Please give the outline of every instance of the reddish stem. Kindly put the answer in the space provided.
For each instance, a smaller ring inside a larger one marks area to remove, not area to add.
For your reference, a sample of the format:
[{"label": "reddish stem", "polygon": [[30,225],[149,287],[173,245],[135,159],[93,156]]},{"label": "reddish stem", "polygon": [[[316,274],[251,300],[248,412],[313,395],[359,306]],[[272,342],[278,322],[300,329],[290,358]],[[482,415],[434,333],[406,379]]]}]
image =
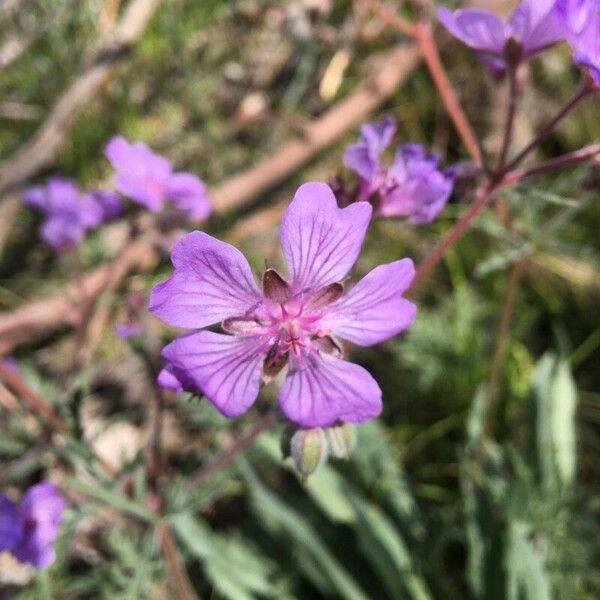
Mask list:
[{"label": "reddish stem", "polygon": [[258,436],[273,426],[276,422],[275,413],[269,412],[259,419],[254,425],[250,431],[238,439],[228,448],[222,452],[211,462],[197,472],[189,481],[187,487],[191,489],[199,486],[234,459],[237,455],[251,445]]},{"label": "reddish stem", "polygon": [[163,519],[158,523],[157,530],[161,548],[170,572],[173,583],[177,591],[179,600],[199,600],[198,596],[195,592],[185,570],[181,565],[176,546],[168,524]]},{"label": "reddish stem", "polygon": [[506,166],[505,171],[513,170],[528,154],[542,143],[553,131],[559,122],[583,100],[593,93],[596,90],[588,85],[584,85],[556,114],[550,121],[546,123],[538,133],[522,151]]},{"label": "reddish stem", "polygon": [[474,163],[480,167],[483,163],[481,153],[475,134],[463,110],[453,87],[448,77],[440,57],[438,49],[434,39],[431,24],[427,22],[420,22],[415,30],[415,38],[420,48],[421,52],[447,112],[450,117],[470,156]]},{"label": "reddish stem", "polygon": [[470,207],[466,214],[461,218],[447,234],[433,249],[422,262],[418,268],[411,286],[413,288],[420,284],[443,257],[449,248],[453,246],[460,238],[464,232],[475,218],[488,204],[500,186],[500,181],[479,191],[475,201]]},{"label": "reddish stem", "polygon": [[28,385],[18,373],[0,362],[0,378],[11,388],[31,405],[33,409],[43,416],[52,426],[58,432],[64,434],[69,434],[70,430],[66,423],[44,399]]},{"label": "reddish stem", "polygon": [[495,417],[498,393],[498,387],[501,369],[508,341],[514,309],[515,300],[523,272],[523,262],[520,261],[513,264],[510,269],[505,299],[503,304],[499,323],[491,366],[487,391],[485,425],[485,430],[488,437],[492,436],[496,421]]},{"label": "reddish stem", "polygon": [[505,167],[513,135],[513,130],[518,97],[517,80],[517,66],[511,65],[508,70],[508,104],[503,141],[498,164],[498,171],[502,171]]},{"label": "reddish stem", "polygon": [[508,173],[504,179],[504,184],[508,185],[517,183],[527,178],[541,173],[554,171],[557,169],[585,162],[600,154],[600,143],[586,146],[578,150],[540,163],[528,169],[516,170]]},{"label": "reddish stem", "polygon": [[383,6],[376,0],[358,0],[361,4],[368,8],[383,22],[414,39],[417,43],[446,110],[473,161],[480,167],[483,161],[477,139],[447,75],[438,51],[431,24],[425,20],[415,25],[409,22]]}]

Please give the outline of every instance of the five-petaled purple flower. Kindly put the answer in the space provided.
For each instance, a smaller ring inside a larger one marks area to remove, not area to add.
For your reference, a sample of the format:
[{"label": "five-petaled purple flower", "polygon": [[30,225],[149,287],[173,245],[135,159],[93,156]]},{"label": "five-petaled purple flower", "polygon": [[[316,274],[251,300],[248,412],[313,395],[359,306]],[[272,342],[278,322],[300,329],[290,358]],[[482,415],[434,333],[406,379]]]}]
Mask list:
[{"label": "five-petaled purple flower", "polygon": [[46,217],[41,229],[41,237],[49,246],[59,251],[70,248],[78,244],[83,238],[87,230],[96,228],[103,223],[119,215],[122,210],[121,202],[117,194],[108,191],[96,190],[82,195],[75,181],[58,176],[54,176],[48,179],[47,185],[30,188],[24,194],[24,202],[42,212]]},{"label": "five-petaled purple flower", "polygon": [[106,145],[105,154],[116,171],[115,184],[119,192],[153,212],[160,211],[166,201],[170,201],[179,210],[194,220],[204,220],[212,211],[203,182],[191,173],[181,172],[175,173],[169,160],[153,152],[146,144],[140,142],[131,144],[121,136],[116,136]]},{"label": "five-petaled purple flower", "polygon": [[177,243],[172,252],[175,274],[152,290],[150,310],[171,325],[199,329],[220,322],[225,334],[204,330],[179,337],[163,349],[162,355],[169,362],[158,381],[170,388],[202,393],[226,416],[239,416],[255,402],[263,375],[268,382],[287,364],[288,373],[278,398],[281,409],[288,419],[303,427],[326,426],[338,421],[361,422],[377,416],[382,408],[380,388],[370,374],[362,367],[342,359],[339,338],[364,346],[374,345],[408,328],[415,319],[416,306],[400,295],[409,287],[414,275],[414,266],[409,258],[376,267],[345,295],[342,282],[357,259],[371,218],[372,208],[367,202],[357,202],[341,210],[330,188],[322,183],[307,183],[300,187],[282,219],[281,242],[289,273],[289,282],[272,269],[267,269],[262,278],[262,291],[257,286],[248,262],[237,249],[202,232],[192,232]]},{"label": "five-petaled purple flower", "polygon": [[54,484],[48,483],[43,483],[32,486],[26,493],[18,506],[6,496],[0,493],[0,551],[8,551],[16,557],[20,562],[27,563],[39,568],[45,567],[51,564],[55,558],[54,545],[66,505],[66,501]]},{"label": "five-petaled purple flower", "polygon": [[574,50],[574,60],[588,71],[595,85],[600,87],[600,0],[558,0],[557,5],[560,14],[564,22],[567,41]]},{"label": "five-petaled purple flower", "polygon": [[480,57],[493,72],[500,74],[505,71],[508,63],[516,64],[565,39],[564,25],[558,14],[555,0],[523,0],[513,12],[506,23],[495,13],[481,9],[460,9],[452,12],[445,8],[441,8],[438,13],[438,19],[451,34],[476,51]]},{"label": "five-petaled purple flower", "polygon": [[362,125],[360,141],[348,147],[343,155],[344,164],[356,172],[360,178],[359,200],[372,200],[375,206],[375,216],[392,217],[398,216],[407,217],[410,223],[421,224],[429,223],[441,212],[452,192],[455,177],[452,170],[439,171],[440,158],[428,152],[419,144],[405,144],[398,147],[392,164],[388,167],[381,166],[380,155],[390,143],[396,130],[395,119],[386,116],[380,122]]}]

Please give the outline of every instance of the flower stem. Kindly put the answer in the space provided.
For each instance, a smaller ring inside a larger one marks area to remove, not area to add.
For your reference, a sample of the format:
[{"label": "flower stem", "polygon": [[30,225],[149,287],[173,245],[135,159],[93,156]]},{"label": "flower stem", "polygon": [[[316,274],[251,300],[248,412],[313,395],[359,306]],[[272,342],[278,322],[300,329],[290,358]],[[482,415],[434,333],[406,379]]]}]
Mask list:
[{"label": "flower stem", "polygon": [[499,322],[491,365],[486,400],[485,432],[490,439],[492,437],[496,421],[496,409],[498,393],[498,386],[500,375],[509,335],[514,309],[516,295],[521,281],[523,270],[523,261],[518,261],[510,267],[507,288]]},{"label": "flower stem", "polygon": [[186,489],[190,490],[201,485],[213,475],[228,464],[240,453],[248,447],[264,432],[273,426],[276,422],[276,418],[274,412],[269,412],[259,419],[254,425],[251,430],[237,440],[228,448],[216,456],[216,458],[198,471],[189,481]]},{"label": "flower stem", "polygon": [[539,132],[530,142],[505,168],[504,173],[515,168],[528,154],[542,143],[553,131],[559,122],[583,100],[593,93],[594,89],[587,85],[584,85],[556,114],[549,122],[545,124]]},{"label": "flower stem", "polygon": [[600,143],[596,143],[584,147],[576,151],[556,157],[552,159],[542,162],[527,169],[517,170],[508,173],[504,179],[506,185],[517,183],[527,178],[541,173],[554,171],[557,169],[585,162],[600,154]]},{"label": "flower stem", "polygon": [[45,418],[51,425],[53,429],[62,434],[69,434],[70,430],[66,423],[46,401],[26,383],[20,375],[5,365],[0,362],[0,377],[5,383],[30,404],[32,408]]},{"label": "flower stem", "polygon": [[476,197],[476,199],[467,212],[454,226],[447,234],[433,249],[420,264],[417,270],[411,287],[415,287],[425,279],[431,271],[443,257],[449,248],[453,246],[460,238],[464,232],[475,218],[488,204],[500,186],[500,181],[480,190]]},{"label": "flower stem", "polygon": [[442,63],[434,37],[431,24],[427,21],[423,20],[416,25],[404,19],[384,6],[377,0],[358,0],[360,4],[368,8],[383,22],[414,39],[418,46],[446,110],[452,121],[472,160],[480,167],[483,163],[480,149],[474,132],[462,108]]},{"label": "flower stem", "polygon": [[502,171],[505,166],[513,135],[514,123],[518,98],[517,73],[517,69],[516,65],[511,65],[508,70],[508,103],[504,135],[498,165],[498,172]]},{"label": "flower stem", "polygon": [[199,596],[195,592],[184,568],[182,568],[178,555],[177,548],[170,529],[167,523],[163,519],[158,523],[157,530],[160,543],[165,560],[169,568],[170,574],[174,585],[177,590],[179,600],[199,600]]}]

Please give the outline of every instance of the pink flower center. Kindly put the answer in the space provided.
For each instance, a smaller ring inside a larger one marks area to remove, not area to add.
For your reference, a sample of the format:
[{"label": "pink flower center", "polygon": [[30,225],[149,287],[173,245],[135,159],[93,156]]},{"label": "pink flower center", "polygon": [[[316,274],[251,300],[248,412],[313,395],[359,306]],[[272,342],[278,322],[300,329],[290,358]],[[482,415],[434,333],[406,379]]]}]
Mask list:
[{"label": "pink flower center", "polygon": [[266,328],[271,336],[271,343],[275,348],[276,356],[278,357],[289,352],[299,356],[303,350],[309,352],[312,348],[311,338],[319,333],[319,326],[320,314],[305,313],[303,303],[293,299],[281,304],[269,303],[266,308],[268,316]]}]

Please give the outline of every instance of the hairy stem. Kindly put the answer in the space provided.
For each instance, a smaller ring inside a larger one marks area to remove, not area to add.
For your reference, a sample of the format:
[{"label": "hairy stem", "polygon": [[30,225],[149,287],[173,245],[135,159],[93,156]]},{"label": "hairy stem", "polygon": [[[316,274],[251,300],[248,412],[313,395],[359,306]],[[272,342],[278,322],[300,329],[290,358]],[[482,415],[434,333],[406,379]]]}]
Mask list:
[{"label": "hairy stem", "polygon": [[440,261],[448,250],[457,242],[471,223],[481,212],[491,200],[496,192],[500,184],[499,183],[482,189],[477,193],[475,202],[470,207],[466,214],[462,217],[446,235],[431,251],[421,263],[418,267],[411,287],[415,287],[423,281]]},{"label": "hairy stem", "polygon": [[511,172],[507,174],[504,180],[506,185],[517,183],[529,177],[542,173],[555,171],[557,169],[586,162],[595,157],[600,155],[600,143],[596,143],[584,147],[576,151],[562,155],[546,161],[544,161],[527,169],[517,170]]},{"label": "hairy stem", "polygon": [[504,357],[508,341],[514,309],[515,299],[522,276],[523,270],[523,261],[518,261],[512,265],[509,271],[508,282],[495,341],[494,351],[490,371],[486,400],[485,432],[489,438],[493,435],[496,421],[496,410],[498,394],[499,380]]},{"label": "hairy stem", "polygon": [[515,65],[508,68],[508,102],[503,141],[498,163],[498,171],[500,172],[505,167],[513,135],[514,123],[518,98],[517,79],[517,69]]},{"label": "hairy stem", "polygon": [[181,565],[176,546],[170,529],[167,523],[162,519],[158,524],[157,528],[159,540],[164,557],[170,572],[171,578],[177,591],[179,600],[199,600],[199,596],[195,592],[185,570]]},{"label": "hairy stem", "polygon": [[471,158],[478,166],[482,165],[482,155],[475,134],[463,110],[442,63],[433,34],[432,24],[424,20],[415,25],[399,16],[385,7],[377,0],[357,0],[364,6],[368,8],[383,22],[403,33],[411,37],[417,42],[418,46],[446,110],[452,121]]},{"label": "hairy stem", "polygon": [[256,438],[275,424],[276,420],[275,413],[269,412],[260,418],[248,432],[237,440],[228,448],[217,455],[215,459],[202,468],[192,477],[188,483],[187,488],[192,489],[201,485],[213,475],[228,464],[239,454],[252,444]]},{"label": "hairy stem", "polygon": [[545,124],[534,138],[530,142],[505,168],[505,172],[513,169],[533,150],[537,147],[550,135],[561,120],[568,114],[583,100],[593,93],[594,89],[589,86],[585,85],[556,113],[552,119]]}]

